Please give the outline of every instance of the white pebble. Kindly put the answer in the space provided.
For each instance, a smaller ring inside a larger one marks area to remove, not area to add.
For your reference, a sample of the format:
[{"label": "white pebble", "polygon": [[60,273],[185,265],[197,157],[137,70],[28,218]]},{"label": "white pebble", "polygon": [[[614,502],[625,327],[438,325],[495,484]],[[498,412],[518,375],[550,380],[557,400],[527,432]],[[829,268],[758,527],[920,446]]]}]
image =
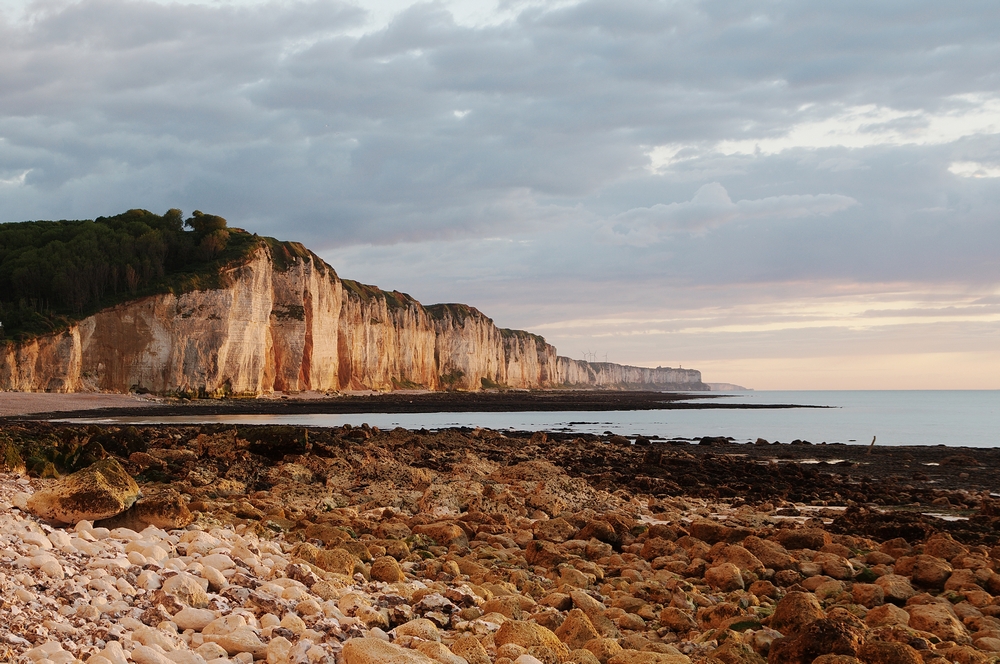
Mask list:
[{"label": "white pebble", "polygon": [[131,659],[137,664],[174,664],[172,660],[168,658],[154,649],[144,645],[139,645],[131,652]]},{"label": "white pebble", "polygon": [[210,589],[216,592],[225,586],[228,582],[224,575],[217,569],[213,567],[204,567],[201,572],[202,577],[208,581]]},{"label": "white pebble", "polygon": [[127,657],[121,645],[118,641],[109,641],[100,655],[107,659],[112,664],[127,664]]},{"label": "white pebble", "polygon": [[133,530],[122,527],[113,529],[110,534],[113,538],[121,540],[131,541],[140,539],[141,537],[138,533]]},{"label": "white pebble", "polygon": [[161,587],[162,583],[160,575],[151,570],[144,570],[137,578],[137,584],[142,588],[148,591],[156,590]]},{"label": "white pebble", "polygon": [[197,648],[196,652],[207,660],[211,661],[229,657],[224,648],[213,642],[207,642]]},{"label": "white pebble", "polygon": [[48,534],[49,541],[57,548],[63,551],[70,550],[74,548],[72,544],[72,538],[63,530],[57,529]]},{"label": "white pebble", "polygon": [[216,618],[215,613],[207,609],[199,609],[186,607],[173,616],[173,620],[181,630],[192,629],[196,631],[201,631]]},{"label": "white pebble", "polygon": [[24,543],[34,545],[42,549],[49,550],[53,548],[52,542],[44,535],[40,533],[30,531],[21,535],[21,538]]},{"label": "white pebble", "polygon": [[235,564],[231,558],[227,555],[219,553],[204,556],[199,559],[199,562],[206,567],[211,567],[219,571],[223,571],[234,568]]},{"label": "white pebble", "polygon": [[45,562],[39,569],[43,573],[50,578],[56,580],[61,580],[65,578],[65,573],[61,564],[57,561],[53,559]]}]

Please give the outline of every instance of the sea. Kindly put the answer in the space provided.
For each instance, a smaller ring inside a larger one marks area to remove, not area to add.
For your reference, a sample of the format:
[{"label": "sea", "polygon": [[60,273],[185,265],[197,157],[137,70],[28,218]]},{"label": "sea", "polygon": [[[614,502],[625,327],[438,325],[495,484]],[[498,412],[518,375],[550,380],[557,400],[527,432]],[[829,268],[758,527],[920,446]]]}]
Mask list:
[{"label": "sea", "polygon": [[252,415],[138,417],[86,420],[92,422],[198,424],[202,423],[277,424],[310,427],[331,427],[346,424],[433,430],[454,427],[482,427],[496,430],[547,431],[573,433],[613,434],[691,440],[707,436],[731,437],[737,443],[755,442],[758,438],[785,443],[801,440],[817,443],[839,443],[869,445],[874,437],[877,445],[933,445],[983,447],[1000,447],[1000,390],[975,391],[757,391],[714,393],[687,403],[720,403],[764,405],[795,404],[803,408],[701,409],[547,412],[469,412],[459,413]]}]

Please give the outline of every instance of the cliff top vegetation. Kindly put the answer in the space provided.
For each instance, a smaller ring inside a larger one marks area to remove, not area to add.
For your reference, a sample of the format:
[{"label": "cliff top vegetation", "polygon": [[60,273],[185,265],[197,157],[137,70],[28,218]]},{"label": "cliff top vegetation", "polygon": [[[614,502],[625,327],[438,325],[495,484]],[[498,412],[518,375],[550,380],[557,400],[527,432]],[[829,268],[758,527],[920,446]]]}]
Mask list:
[{"label": "cliff top vegetation", "polygon": [[494,322],[484,314],[474,307],[465,304],[457,303],[443,303],[441,304],[425,305],[425,309],[429,317],[433,320],[443,320],[447,317],[450,317],[459,324],[464,324],[466,320],[470,318],[484,320],[491,323]]},{"label": "cliff top vegetation", "polygon": [[[147,296],[168,293],[178,294],[227,286],[228,268],[243,263],[260,247],[268,247],[275,269],[285,272],[301,260],[311,261],[332,279],[339,279],[334,269],[300,243],[282,241],[229,227],[225,218],[196,211],[185,220],[181,211],[173,208],[162,215],[135,208],[119,215],[88,220],[34,221],[0,224],[0,344],[21,341],[67,329],[70,325],[105,308]],[[421,306],[411,295],[342,278],[345,293],[364,302],[384,300],[389,311]],[[463,325],[468,318],[492,321],[475,308],[462,304],[438,304],[424,307],[431,320],[450,318]],[[500,330],[504,338],[531,338],[544,345],[543,338],[522,331]]]},{"label": "cliff top vegetation", "polygon": [[0,340],[18,341],[64,329],[71,323],[104,308],[139,297],[168,292],[178,293],[222,286],[225,278],[223,267],[247,258],[263,239],[227,225],[225,218],[196,211],[186,221],[181,211],[173,208],[161,216],[138,208],[119,215],[88,220],[36,221],[0,224]]},{"label": "cliff top vegetation", "polygon": [[341,279],[342,285],[346,291],[363,302],[368,302],[379,299],[384,299],[388,310],[406,309],[412,306],[420,306],[418,302],[409,294],[396,291],[385,291],[376,286],[361,283],[357,281],[348,279]]}]

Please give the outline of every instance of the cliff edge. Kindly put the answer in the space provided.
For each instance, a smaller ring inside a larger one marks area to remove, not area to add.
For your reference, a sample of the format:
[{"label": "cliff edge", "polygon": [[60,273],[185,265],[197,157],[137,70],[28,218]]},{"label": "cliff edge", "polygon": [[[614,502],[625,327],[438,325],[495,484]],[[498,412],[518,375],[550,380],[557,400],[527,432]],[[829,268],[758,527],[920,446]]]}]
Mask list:
[{"label": "cliff edge", "polygon": [[329,265],[300,245],[263,239],[244,259],[224,267],[216,288],[152,295],[107,308],[70,324],[66,330],[0,345],[0,390],[69,392],[90,391],[147,391],[160,394],[257,395],[278,391],[423,388],[435,390],[448,389],[587,387],[708,390],[697,370],[635,367],[606,363],[591,363],[560,356],[542,337],[522,331],[501,329],[475,308],[456,304],[424,306],[409,296],[341,279]]}]

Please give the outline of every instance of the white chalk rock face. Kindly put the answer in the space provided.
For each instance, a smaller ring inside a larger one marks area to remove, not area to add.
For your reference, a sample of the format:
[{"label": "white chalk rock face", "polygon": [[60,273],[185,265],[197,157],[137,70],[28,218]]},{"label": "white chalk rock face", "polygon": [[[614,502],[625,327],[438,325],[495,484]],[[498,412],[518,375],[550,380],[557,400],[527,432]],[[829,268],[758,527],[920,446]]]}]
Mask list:
[{"label": "white chalk rock face", "polygon": [[431,389],[453,388],[475,390],[503,385],[515,388],[540,388],[561,385],[617,386],[646,385],[662,389],[706,389],[697,370],[633,367],[607,363],[593,363],[557,356],[556,349],[539,336],[522,331],[500,329],[477,308],[456,304],[425,306],[409,296],[341,279],[322,259],[294,243],[263,244],[241,263],[228,266],[221,277],[226,287],[185,293],[156,295],[102,310],[59,333],[0,348],[0,390],[77,392],[97,389],[124,393],[137,386],[158,393],[199,389],[211,393],[257,394],[291,390],[387,389],[418,385]]},{"label": "white chalk rock face", "polygon": [[108,518],[124,511],[134,504],[139,495],[139,487],[115,459],[103,459],[84,469],[63,478],[31,495],[26,502],[26,510],[41,518],[71,524],[86,520],[90,521]]}]

